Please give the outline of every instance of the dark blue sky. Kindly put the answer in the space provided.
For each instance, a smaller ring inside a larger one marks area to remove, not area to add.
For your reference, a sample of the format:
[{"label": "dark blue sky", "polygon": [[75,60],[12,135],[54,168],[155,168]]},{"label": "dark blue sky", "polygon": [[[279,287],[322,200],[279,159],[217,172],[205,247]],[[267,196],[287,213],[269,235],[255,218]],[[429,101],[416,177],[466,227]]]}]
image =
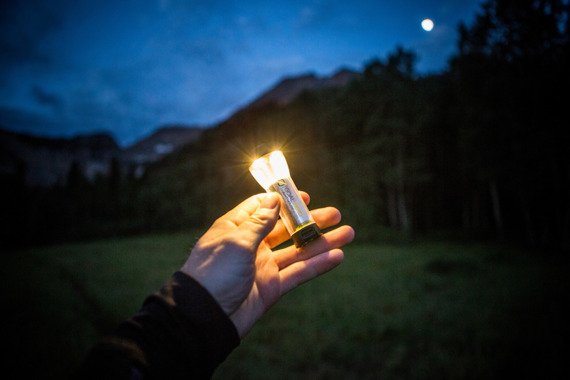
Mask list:
[{"label": "dark blue sky", "polygon": [[[399,44],[416,52],[419,56],[418,71],[425,73],[443,70],[456,45],[458,22],[471,23],[481,1],[477,0],[325,1],[225,1],[211,0],[185,1],[179,0],[131,1],[39,1],[4,1],[0,7],[0,125],[15,130],[42,135],[65,136],[101,131],[110,131],[121,144],[129,144],[164,123],[177,123],[209,125],[226,117],[283,77],[310,72],[327,76],[342,66],[359,70],[373,57],[383,58]],[[435,28],[429,33],[421,29],[420,23],[426,16],[434,20]]]}]

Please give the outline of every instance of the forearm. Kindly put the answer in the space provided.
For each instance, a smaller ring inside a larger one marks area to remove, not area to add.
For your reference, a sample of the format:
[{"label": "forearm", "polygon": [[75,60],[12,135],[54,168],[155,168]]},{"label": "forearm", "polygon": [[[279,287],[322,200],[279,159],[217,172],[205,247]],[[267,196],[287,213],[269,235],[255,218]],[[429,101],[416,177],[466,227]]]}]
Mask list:
[{"label": "forearm", "polygon": [[214,370],[240,342],[235,326],[208,292],[193,279],[181,272],[177,272],[165,286],[158,293],[147,298],[139,313],[129,320],[120,325],[116,332],[99,343],[93,348],[80,370],[80,377],[103,378],[109,376],[126,378],[149,377],[176,378],[180,377],[209,378]]}]

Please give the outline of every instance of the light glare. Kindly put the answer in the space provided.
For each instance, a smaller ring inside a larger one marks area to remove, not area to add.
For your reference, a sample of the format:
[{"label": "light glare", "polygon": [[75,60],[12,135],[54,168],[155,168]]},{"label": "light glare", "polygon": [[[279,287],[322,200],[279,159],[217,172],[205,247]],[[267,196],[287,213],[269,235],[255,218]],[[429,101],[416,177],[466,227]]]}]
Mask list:
[{"label": "light glare", "polygon": [[267,191],[277,180],[290,177],[288,165],[284,156],[281,151],[276,150],[255,160],[250,167],[250,171],[258,183]]}]

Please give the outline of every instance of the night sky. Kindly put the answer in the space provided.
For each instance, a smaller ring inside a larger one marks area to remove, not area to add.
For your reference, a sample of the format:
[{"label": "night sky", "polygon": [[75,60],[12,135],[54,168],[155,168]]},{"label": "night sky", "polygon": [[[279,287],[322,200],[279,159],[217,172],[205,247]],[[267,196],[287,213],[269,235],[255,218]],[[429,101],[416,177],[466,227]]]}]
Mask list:
[{"label": "night sky", "polygon": [[[444,70],[449,56],[455,51],[459,21],[471,23],[481,0],[325,1],[226,1],[210,0],[188,1],[165,0],[145,1],[1,1],[0,27],[0,126],[13,130],[47,136],[70,136],[107,130],[123,145],[131,143],[163,124],[180,123],[207,126],[223,119],[284,77],[311,72],[321,75],[329,75],[341,67],[361,70],[366,62],[376,57],[383,58],[398,45],[415,51],[419,58],[417,67],[421,74]],[[424,18],[432,18],[436,25],[431,32],[424,31],[420,24]]]}]

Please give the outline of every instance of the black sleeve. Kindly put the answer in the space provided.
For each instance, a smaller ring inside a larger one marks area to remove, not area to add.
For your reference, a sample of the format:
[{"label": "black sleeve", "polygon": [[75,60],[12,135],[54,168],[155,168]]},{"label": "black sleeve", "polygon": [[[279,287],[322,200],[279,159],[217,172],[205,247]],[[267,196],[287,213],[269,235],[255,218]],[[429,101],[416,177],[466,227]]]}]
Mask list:
[{"label": "black sleeve", "polygon": [[153,378],[209,378],[215,369],[240,342],[236,328],[211,295],[196,281],[182,272],[176,272],[160,292],[147,298],[138,314],[120,325],[114,334],[104,339],[93,347],[77,373],[77,378],[115,378],[130,379]]}]

